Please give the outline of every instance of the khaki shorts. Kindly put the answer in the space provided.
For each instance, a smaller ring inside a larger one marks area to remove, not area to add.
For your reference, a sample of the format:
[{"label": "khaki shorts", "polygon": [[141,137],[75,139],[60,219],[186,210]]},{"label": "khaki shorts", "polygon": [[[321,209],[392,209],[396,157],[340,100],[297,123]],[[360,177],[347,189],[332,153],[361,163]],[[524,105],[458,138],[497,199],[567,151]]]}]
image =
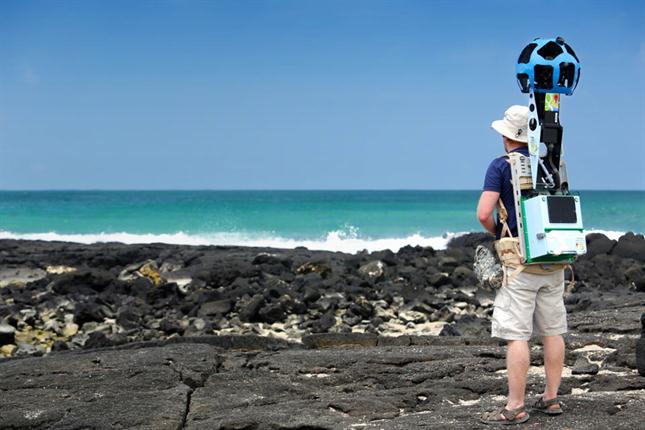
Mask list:
[{"label": "khaki shorts", "polygon": [[492,321],[492,336],[508,340],[529,340],[532,334],[543,336],[550,336],[563,334],[567,332],[566,310],[563,299],[564,287],[564,270],[558,270],[550,274],[534,274],[522,272],[509,279],[507,285],[497,290]]}]

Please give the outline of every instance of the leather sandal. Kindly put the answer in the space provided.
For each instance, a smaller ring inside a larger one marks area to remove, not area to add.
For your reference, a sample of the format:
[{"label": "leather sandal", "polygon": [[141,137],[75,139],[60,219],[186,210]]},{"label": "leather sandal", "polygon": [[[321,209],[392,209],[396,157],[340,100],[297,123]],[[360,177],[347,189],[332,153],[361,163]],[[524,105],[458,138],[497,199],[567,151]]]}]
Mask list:
[{"label": "leather sandal", "polygon": [[[512,410],[508,410],[504,407],[500,410],[484,413],[480,418],[481,423],[496,425],[511,425],[524,423],[529,420],[529,415],[526,411],[524,406],[522,406]],[[523,412],[524,416],[518,418]]]},{"label": "leather sandal", "polygon": [[[559,415],[563,413],[559,399],[556,397],[552,399],[548,400],[544,400],[541,395],[537,400],[532,406],[532,409],[536,410],[548,415]],[[558,406],[556,408],[552,408],[553,404]]]}]

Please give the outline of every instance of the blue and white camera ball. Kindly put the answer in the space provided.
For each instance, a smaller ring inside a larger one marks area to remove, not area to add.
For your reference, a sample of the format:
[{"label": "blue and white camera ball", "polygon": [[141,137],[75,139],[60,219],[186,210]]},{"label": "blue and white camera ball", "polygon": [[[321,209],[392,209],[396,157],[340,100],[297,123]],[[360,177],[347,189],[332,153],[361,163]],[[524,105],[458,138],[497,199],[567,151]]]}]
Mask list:
[{"label": "blue and white camera ball", "polygon": [[578,58],[573,50],[561,37],[547,39],[537,38],[526,46],[522,51],[517,61],[516,72],[518,83],[522,92],[527,93],[532,89],[538,93],[557,93],[571,95],[577,86],[580,76],[580,64]]}]

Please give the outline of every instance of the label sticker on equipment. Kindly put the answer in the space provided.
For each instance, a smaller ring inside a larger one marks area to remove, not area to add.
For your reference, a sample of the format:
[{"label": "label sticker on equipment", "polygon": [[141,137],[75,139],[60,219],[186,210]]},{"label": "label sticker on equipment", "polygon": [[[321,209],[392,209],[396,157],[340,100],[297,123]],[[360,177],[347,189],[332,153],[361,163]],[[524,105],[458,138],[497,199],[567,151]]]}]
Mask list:
[{"label": "label sticker on equipment", "polygon": [[555,93],[546,93],[545,100],[545,111],[549,111],[558,112],[559,110],[559,94]]},{"label": "label sticker on equipment", "polygon": [[576,240],[576,252],[579,254],[584,254],[586,251],[586,243],[584,238],[580,238]]},{"label": "label sticker on equipment", "polygon": [[529,144],[529,153],[532,154],[537,154],[538,152],[538,146],[536,142],[532,139],[531,140]]}]

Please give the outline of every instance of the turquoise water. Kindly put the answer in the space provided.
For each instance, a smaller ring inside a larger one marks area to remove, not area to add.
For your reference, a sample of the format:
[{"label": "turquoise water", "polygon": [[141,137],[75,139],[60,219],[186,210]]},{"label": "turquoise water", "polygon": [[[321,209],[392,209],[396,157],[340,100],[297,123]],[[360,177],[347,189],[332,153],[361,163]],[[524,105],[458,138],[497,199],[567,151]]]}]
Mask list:
[{"label": "turquoise water", "polygon": [[[384,247],[397,248],[407,243],[440,246],[450,234],[481,230],[474,214],[480,191],[1,191],[0,196],[0,237],[12,237],[87,242],[114,240],[131,243],[159,241],[173,243],[261,245],[287,247],[303,245],[313,248],[347,250]],[[583,218],[586,229],[619,232],[631,231],[645,233],[645,191],[582,191]]]}]

